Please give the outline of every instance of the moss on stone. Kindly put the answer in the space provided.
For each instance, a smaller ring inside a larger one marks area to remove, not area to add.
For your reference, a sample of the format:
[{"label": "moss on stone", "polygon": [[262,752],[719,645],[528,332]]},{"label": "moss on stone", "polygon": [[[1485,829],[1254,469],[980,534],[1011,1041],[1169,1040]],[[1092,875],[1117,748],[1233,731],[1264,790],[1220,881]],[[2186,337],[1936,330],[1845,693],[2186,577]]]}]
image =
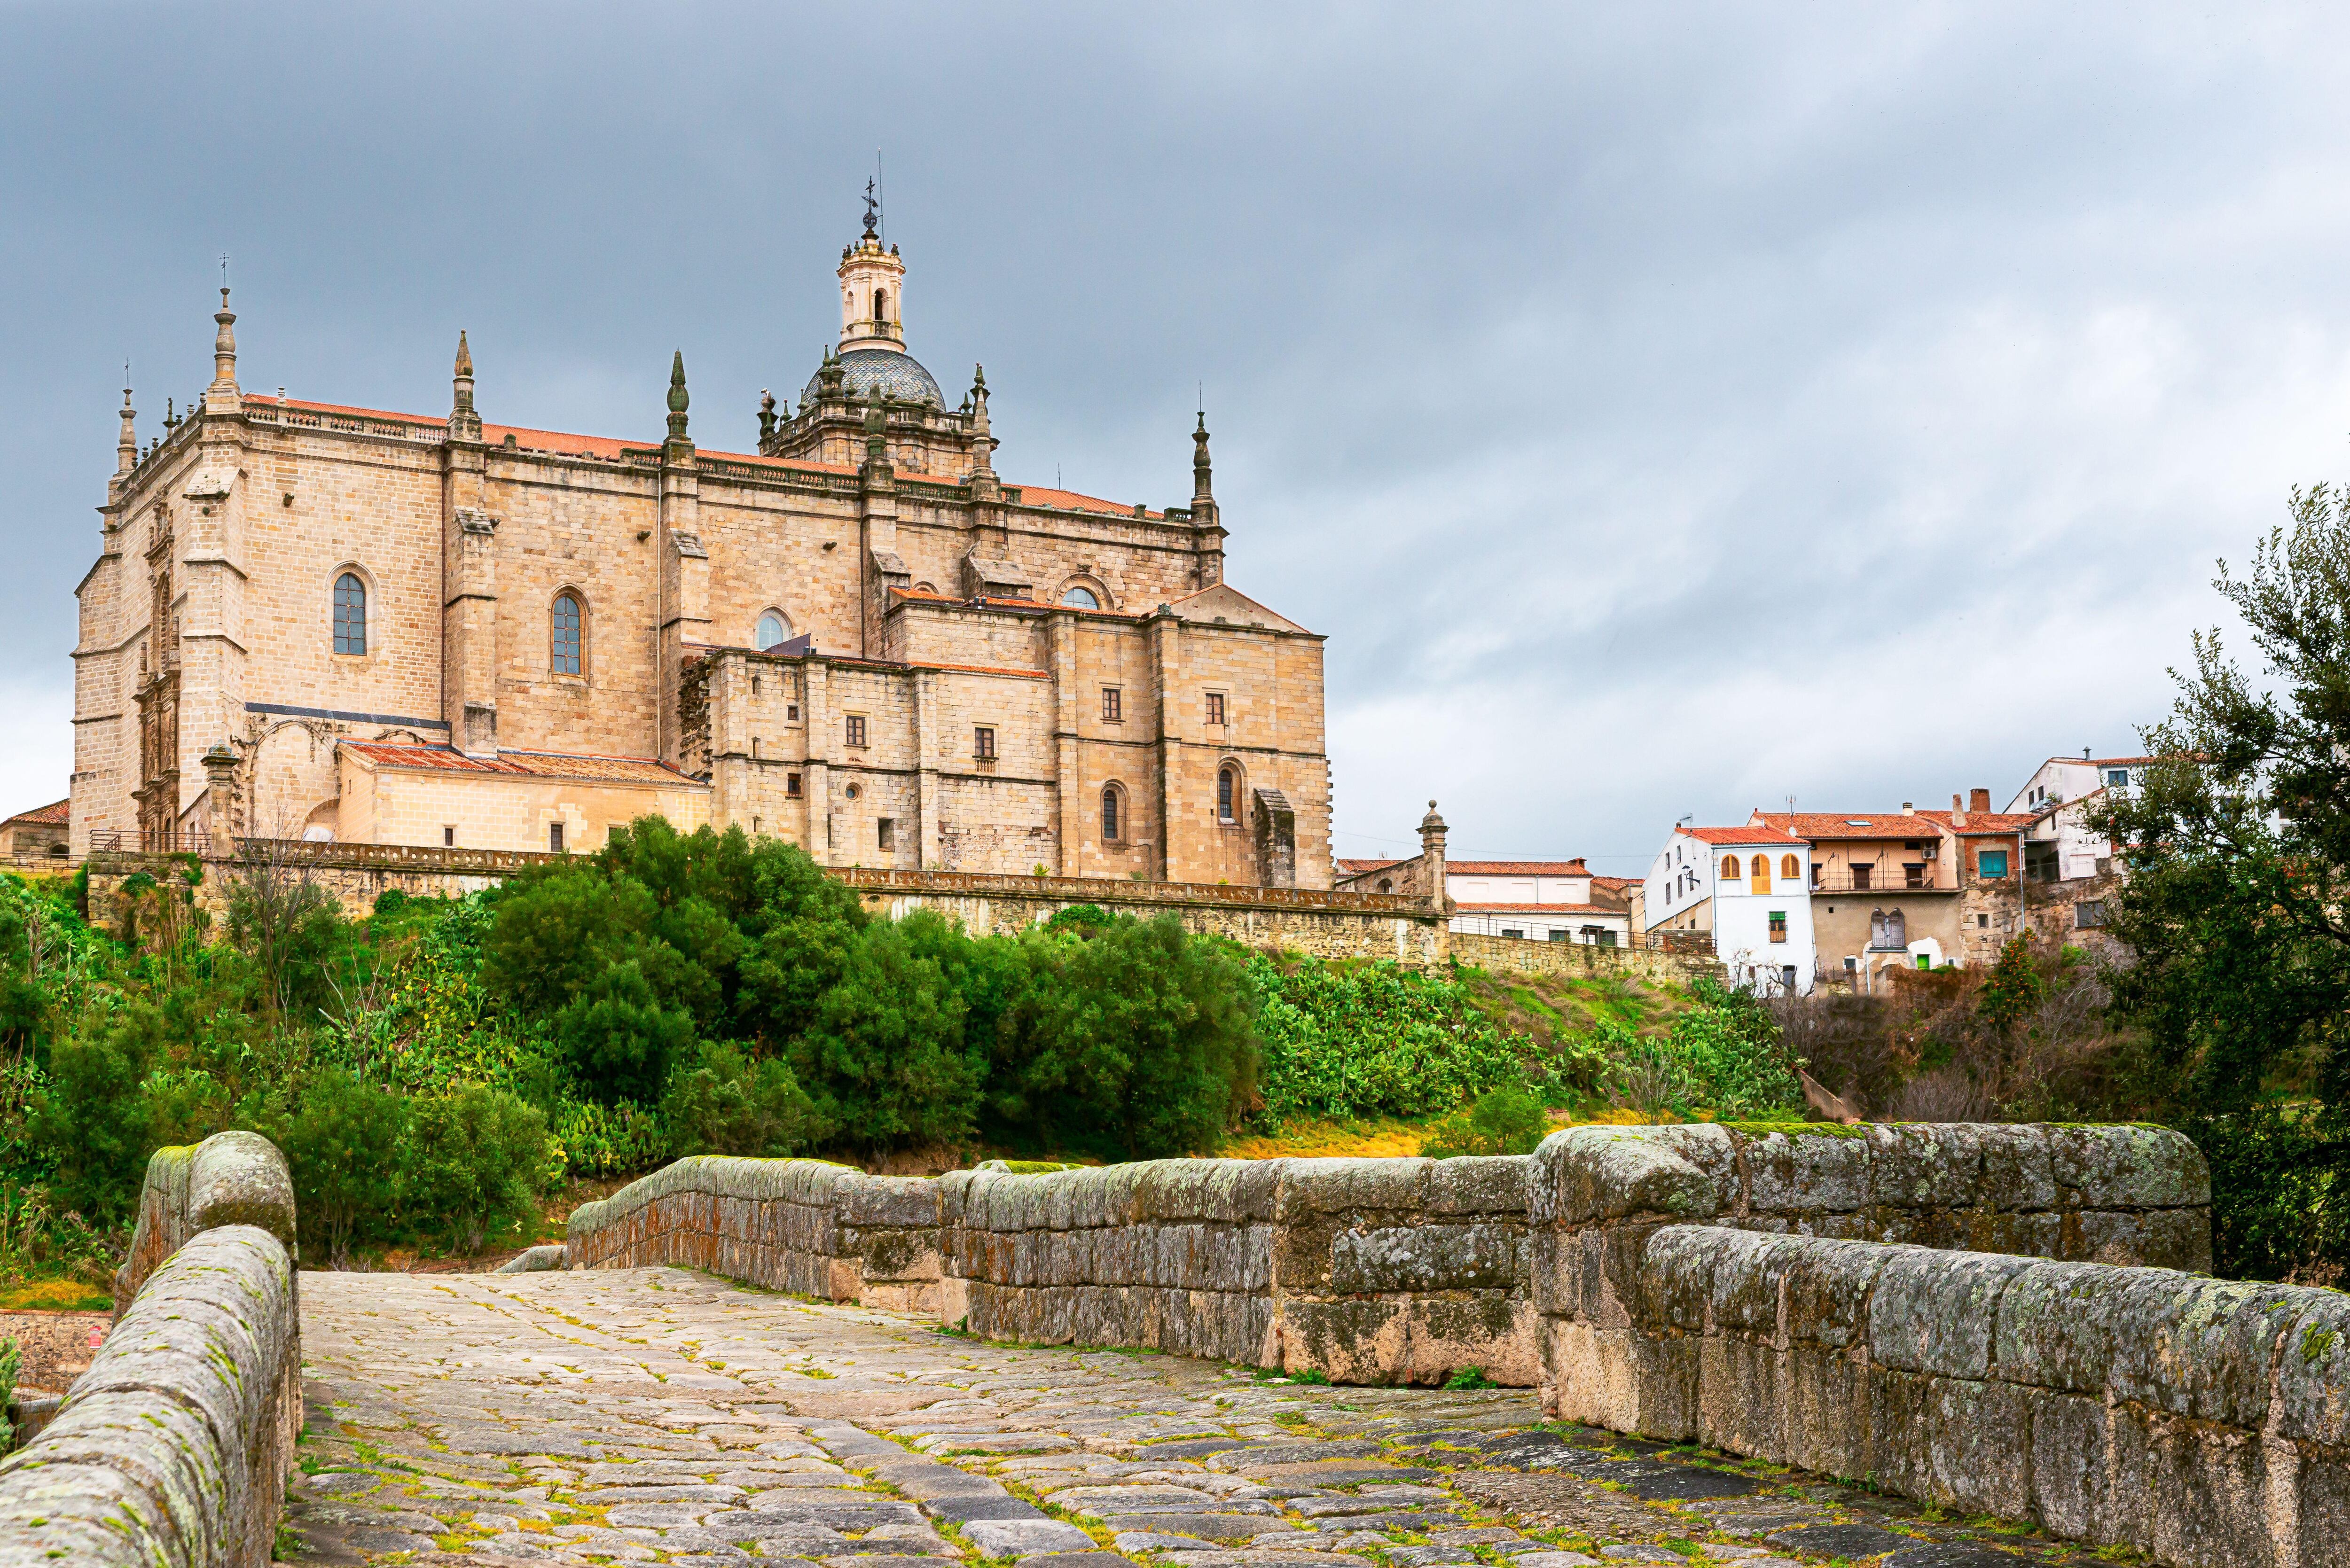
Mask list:
[{"label": "moss on stone", "polygon": [[1759,1138],[1777,1135],[1791,1137],[1808,1136],[1863,1138],[1867,1137],[1872,1124],[1855,1125],[1791,1121],[1732,1121],[1717,1124],[1734,1133],[1750,1137]]}]

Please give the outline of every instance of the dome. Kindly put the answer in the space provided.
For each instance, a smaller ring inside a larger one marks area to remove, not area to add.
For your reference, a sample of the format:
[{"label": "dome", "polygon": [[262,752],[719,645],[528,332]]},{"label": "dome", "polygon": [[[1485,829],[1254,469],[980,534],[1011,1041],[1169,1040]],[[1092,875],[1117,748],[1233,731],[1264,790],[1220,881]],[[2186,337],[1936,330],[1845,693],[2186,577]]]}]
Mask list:
[{"label": "dome", "polygon": [[[941,410],[945,407],[940,388],[928,370],[910,355],[901,351],[881,348],[853,348],[839,354],[835,361],[844,373],[844,389],[854,399],[863,402],[876,390],[899,401],[924,403]],[[801,398],[804,404],[815,401],[821,389],[822,371],[807,382]]]}]

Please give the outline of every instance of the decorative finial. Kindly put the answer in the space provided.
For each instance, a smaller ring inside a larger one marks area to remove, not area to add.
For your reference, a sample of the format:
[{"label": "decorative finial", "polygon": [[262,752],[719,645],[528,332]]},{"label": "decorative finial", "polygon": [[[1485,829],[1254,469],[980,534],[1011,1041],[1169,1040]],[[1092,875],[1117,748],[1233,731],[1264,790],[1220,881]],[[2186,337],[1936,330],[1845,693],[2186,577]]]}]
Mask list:
[{"label": "decorative finial", "polygon": [[1194,465],[1195,485],[1192,509],[1197,513],[1204,507],[1211,516],[1213,508],[1210,445],[1210,435],[1205,426],[1203,410],[1199,413],[1197,426],[1192,436],[1195,444]]},{"label": "decorative finial", "polygon": [[451,438],[458,441],[479,441],[482,438],[481,421],[474,404],[475,381],[474,369],[466,332],[462,327],[452,369],[452,404],[449,422]]},{"label": "decorative finial", "polygon": [[466,331],[462,328],[454,363],[454,373],[455,377],[471,379],[474,372],[469,348]]},{"label": "decorative finial", "polygon": [[877,181],[869,177],[865,199],[867,209],[862,237],[868,239],[878,239],[877,225],[879,212],[878,189]]},{"label": "decorative finial", "polygon": [[669,410],[668,427],[670,440],[681,441],[687,439],[689,400],[681,349],[675,350],[667,402]]},{"label": "decorative finial", "polygon": [[221,288],[221,307],[216,313],[215,376],[206,394],[208,406],[215,393],[233,412],[233,403],[237,392],[234,368],[236,349],[233,328],[236,317],[229,307],[230,291],[226,282],[228,259],[224,254],[222,259],[224,283]]},{"label": "decorative finial", "polygon": [[973,389],[983,398],[986,389],[983,365],[975,362]]},{"label": "decorative finial", "polygon": [[769,389],[763,389],[761,393],[759,421],[762,449],[772,440],[777,421],[776,400]]},{"label": "decorative finial", "polygon": [[120,429],[118,445],[118,472],[127,473],[138,462],[138,446],[135,427],[135,411],[132,406],[132,393],[130,385],[130,366],[126,361],[124,400],[120,413]]}]

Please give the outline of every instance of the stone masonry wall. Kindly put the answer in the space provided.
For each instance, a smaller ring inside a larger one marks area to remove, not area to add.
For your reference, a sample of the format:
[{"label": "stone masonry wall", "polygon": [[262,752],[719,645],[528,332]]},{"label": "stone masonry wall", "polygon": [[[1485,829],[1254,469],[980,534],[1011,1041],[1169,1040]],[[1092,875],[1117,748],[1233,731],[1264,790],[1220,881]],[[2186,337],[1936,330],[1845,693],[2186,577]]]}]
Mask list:
[{"label": "stone masonry wall", "polygon": [[1538,1150],[1529,1212],[1545,1408],[1558,1417],[1857,1478],[1950,1509],[2029,1518],[2070,1539],[2134,1546],[2168,1563],[2291,1566],[2332,1562],[2350,1514],[2350,1405],[2344,1393],[2350,1300],[2334,1292],[2209,1280],[2208,1173],[2191,1144],[2162,1128],[2044,1127],[1900,1127],[1820,1131],[1693,1127],[1572,1129]]},{"label": "stone masonry wall", "polygon": [[233,1132],[188,1149],[163,1149],[151,1160],[134,1248],[117,1285],[131,1291],[116,1325],[43,1430],[0,1463],[0,1568],[45,1568],[60,1559],[105,1567],[260,1568],[268,1563],[303,1415],[290,1183],[282,1156],[263,1138]]}]

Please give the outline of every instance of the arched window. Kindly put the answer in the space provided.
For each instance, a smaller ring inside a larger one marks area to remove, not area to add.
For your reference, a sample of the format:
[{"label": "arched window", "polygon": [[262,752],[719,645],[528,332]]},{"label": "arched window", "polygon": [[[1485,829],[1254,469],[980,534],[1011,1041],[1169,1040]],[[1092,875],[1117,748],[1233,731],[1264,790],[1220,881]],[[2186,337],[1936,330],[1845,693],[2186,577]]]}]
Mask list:
[{"label": "arched window", "polygon": [[582,673],[583,618],[580,602],[575,595],[567,592],[557,596],[551,610],[551,668],[555,673],[577,676]]},{"label": "arched window", "polygon": [[1378,891],[1384,894],[1393,892],[1393,879],[1382,877],[1378,884]]},{"label": "arched window", "polygon": [[357,573],[344,572],[336,580],[333,597],[333,626],[334,651],[338,654],[364,655],[367,651],[367,590]]},{"label": "arched window", "polygon": [[754,636],[755,646],[762,651],[769,650],[789,640],[792,635],[789,622],[780,611],[772,609],[764,613],[758,620]]},{"label": "arched window", "polygon": [[1123,841],[1125,827],[1122,792],[1116,784],[1104,786],[1101,798],[1102,837],[1105,842],[1115,844]]},{"label": "arched window", "polygon": [[1734,855],[1724,856],[1721,867],[1721,878],[1725,882],[1735,882],[1742,875],[1742,867],[1740,858]]},{"label": "arched window", "polygon": [[1772,890],[1771,875],[1771,862],[1768,854],[1757,854],[1752,857],[1750,890],[1756,895],[1768,896]]},{"label": "arched window", "polygon": [[873,296],[873,318],[878,322],[886,321],[888,317],[887,309],[887,290],[876,287]]},{"label": "arched window", "polygon": [[1091,609],[1099,607],[1098,598],[1090,589],[1083,586],[1073,586],[1065,591],[1061,599],[1062,604],[1072,607]]},{"label": "arched window", "polygon": [[1237,821],[1237,799],[1239,793],[1239,775],[1236,768],[1228,765],[1219,771],[1217,792],[1217,815],[1219,822],[1231,823]]},{"label": "arched window", "polygon": [[1783,879],[1793,881],[1800,878],[1801,871],[1798,857],[1792,854],[1782,857],[1780,874]]}]

